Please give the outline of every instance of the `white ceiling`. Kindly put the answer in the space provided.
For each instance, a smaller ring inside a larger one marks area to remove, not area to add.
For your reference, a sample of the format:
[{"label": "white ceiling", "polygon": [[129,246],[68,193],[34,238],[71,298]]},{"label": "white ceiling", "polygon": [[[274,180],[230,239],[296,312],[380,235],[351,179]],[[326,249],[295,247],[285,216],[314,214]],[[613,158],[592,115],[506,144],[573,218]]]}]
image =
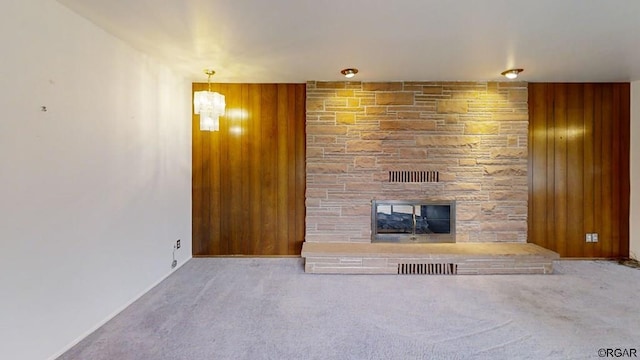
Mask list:
[{"label": "white ceiling", "polygon": [[202,69],[213,68],[216,72],[214,82],[304,82],[308,80],[345,80],[339,72],[344,67],[357,67],[360,71],[355,80],[368,81],[419,80],[499,80],[501,71],[514,67],[525,68],[520,79],[525,81],[588,82],[640,80],[640,0],[263,0],[57,0],[61,3],[140,50],[171,66],[193,81],[206,82]]}]

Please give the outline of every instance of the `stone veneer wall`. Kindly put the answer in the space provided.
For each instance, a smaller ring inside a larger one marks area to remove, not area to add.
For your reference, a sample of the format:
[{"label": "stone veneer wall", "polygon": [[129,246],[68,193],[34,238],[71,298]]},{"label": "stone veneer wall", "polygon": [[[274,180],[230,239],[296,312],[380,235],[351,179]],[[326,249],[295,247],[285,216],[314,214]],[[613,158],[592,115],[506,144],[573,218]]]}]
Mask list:
[{"label": "stone veneer wall", "polygon": [[[527,84],[520,82],[393,82],[389,83],[325,82],[309,81],[307,85],[306,124],[306,242],[371,242],[371,199],[433,200],[457,200],[456,242],[527,242],[527,149],[528,131]],[[394,170],[416,170],[439,171],[440,181],[436,183],[390,183],[388,172]]]}]

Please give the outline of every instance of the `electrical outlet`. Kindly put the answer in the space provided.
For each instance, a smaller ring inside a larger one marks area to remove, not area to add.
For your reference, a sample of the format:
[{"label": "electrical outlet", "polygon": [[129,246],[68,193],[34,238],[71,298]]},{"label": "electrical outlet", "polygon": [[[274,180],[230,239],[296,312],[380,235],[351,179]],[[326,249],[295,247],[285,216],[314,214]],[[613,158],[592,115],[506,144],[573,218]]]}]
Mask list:
[{"label": "electrical outlet", "polygon": [[593,242],[593,238],[592,233],[587,233],[585,237],[585,241],[588,242]]},{"label": "electrical outlet", "polygon": [[598,242],[598,233],[593,233],[592,236],[592,242]]},{"label": "electrical outlet", "polygon": [[176,249],[180,249],[181,245],[181,241],[179,238],[176,242]]}]

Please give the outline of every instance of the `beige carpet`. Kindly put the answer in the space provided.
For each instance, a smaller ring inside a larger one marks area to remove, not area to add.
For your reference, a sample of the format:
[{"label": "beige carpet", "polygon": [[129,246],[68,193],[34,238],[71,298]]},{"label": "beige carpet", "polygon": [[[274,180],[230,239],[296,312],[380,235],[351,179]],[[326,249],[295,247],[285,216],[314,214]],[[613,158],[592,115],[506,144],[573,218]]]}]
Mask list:
[{"label": "beige carpet", "polygon": [[640,270],[605,261],[558,261],[555,275],[432,276],[428,275],[313,275],[303,273],[302,259],[211,258],[191,260],[149,293],[65,354],[59,359],[154,359],[545,359],[576,359],[599,358],[599,349],[636,349],[639,355],[640,313]]}]

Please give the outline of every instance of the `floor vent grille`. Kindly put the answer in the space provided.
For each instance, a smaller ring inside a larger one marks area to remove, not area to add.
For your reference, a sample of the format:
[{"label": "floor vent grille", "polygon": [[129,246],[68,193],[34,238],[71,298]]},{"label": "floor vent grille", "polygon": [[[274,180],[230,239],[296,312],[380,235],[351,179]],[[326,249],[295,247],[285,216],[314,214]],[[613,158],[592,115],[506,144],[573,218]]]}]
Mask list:
[{"label": "floor vent grille", "polygon": [[400,183],[414,183],[435,182],[439,182],[439,171],[389,171],[389,182]]},{"label": "floor vent grille", "polygon": [[404,264],[400,263],[402,264],[398,264],[398,274],[404,274],[434,275],[450,275],[457,274],[457,264],[451,263],[439,263],[417,264]]}]

